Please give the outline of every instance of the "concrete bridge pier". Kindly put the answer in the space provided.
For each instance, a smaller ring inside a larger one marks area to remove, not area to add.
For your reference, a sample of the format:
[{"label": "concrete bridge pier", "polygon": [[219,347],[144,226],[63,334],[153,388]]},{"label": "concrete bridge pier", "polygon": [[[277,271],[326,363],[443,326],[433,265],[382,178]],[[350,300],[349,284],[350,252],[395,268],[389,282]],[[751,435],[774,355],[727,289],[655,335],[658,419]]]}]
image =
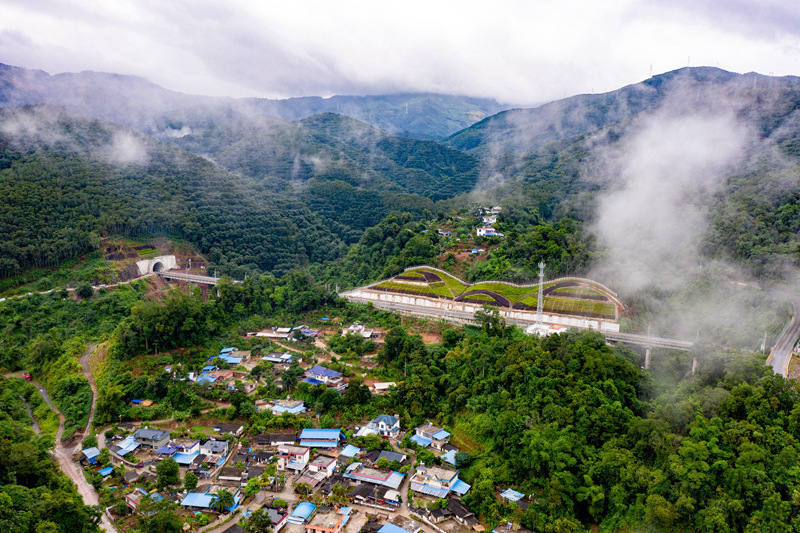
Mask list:
[{"label": "concrete bridge pier", "polygon": [[644,368],[645,370],[649,369],[651,361],[651,356],[652,348],[651,346],[647,346],[645,351],[645,355]]},{"label": "concrete bridge pier", "polygon": [[692,360],[692,365],[691,372],[693,376],[696,372],[697,367],[698,363],[696,355]]}]

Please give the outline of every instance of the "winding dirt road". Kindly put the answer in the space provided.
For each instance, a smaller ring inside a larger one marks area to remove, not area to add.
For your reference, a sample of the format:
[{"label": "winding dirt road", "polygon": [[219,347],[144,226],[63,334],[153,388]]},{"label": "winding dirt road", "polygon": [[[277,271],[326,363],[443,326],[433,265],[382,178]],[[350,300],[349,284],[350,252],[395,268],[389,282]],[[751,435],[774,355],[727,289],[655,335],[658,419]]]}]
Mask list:
[{"label": "winding dirt road", "polygon": [[[35,386],[46,403],[59,416],[59,426],[56,434],[55,445],[52,452],[62,471],[75,483],[77,490],[86,505],[94,506],[99,505],[99,498],[93,486],[86,480],[82,467],[72,459],[74,452],[81,449],[80,441],[74,447],[65,447],[61,440],[64,431],[65,417],[52,401],[45,388],[36,381],[30,382]],[[88,435],[91,430],[92,421],[97,393],[94,379],[88,366],[88,357],[96,346],[89,346],[80,361],[92,389],[93,395],[89,419],[85,434]],[[106,513],[102,511],[100,526],[104,531],[117,533],[116,529]],[[19,377],[16,373],[8,376]]]}]

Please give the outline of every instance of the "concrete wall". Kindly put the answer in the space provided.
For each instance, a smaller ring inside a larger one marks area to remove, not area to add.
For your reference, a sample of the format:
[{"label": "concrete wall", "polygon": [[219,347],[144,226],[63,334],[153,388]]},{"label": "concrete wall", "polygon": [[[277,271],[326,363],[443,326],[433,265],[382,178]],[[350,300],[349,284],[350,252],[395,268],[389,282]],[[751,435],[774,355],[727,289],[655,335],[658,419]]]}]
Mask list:
[{"label": "concrete wall", "polygon": [[173,255],[167,255],[163,256],[158,256],[151,259],[140,260],[136,263],[140,275],[144,275],[153,272],[156,265],[160,265],[159,271],[164,271],[176,268],[178,267],[176,257]]},{"label": "concrete wall", "polygon": [[[377,307],[403,313],[446,320],[459,323],[472,323],[475,312],[484,308],[481,304],[466,302],[456,302],[452,300],[374,290],[367,288],[360,288],[340,294],[349,300],[365,303],[371,303]],[[619,323],[612,320],[542,313],[542,323],[587,329],[592,329],[604,332],[619,332]],[[524,326],[537,323],[536,311],[518,310],[512,310],[495,307],[508,323]]]}]

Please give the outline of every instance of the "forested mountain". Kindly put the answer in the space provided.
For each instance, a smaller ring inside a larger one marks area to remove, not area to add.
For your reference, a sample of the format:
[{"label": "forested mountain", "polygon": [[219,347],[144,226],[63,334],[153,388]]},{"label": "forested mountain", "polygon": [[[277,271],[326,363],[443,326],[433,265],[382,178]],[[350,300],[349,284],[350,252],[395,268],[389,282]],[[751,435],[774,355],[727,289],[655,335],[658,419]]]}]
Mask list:
[{"label": "forested mountain", "polygon": [[2,275],[6,275],[30,266],[49,266],[97,247],[99,235],[109,232],[131,235],[174,233],[194,242],[216,264],[239,276],[246,270],[268,270],[283,271],[312,262],[330,260],[343,252],[343,241],[303,205],[225,171],[205,159],[108,123],[77,116],[61,108],[39,107],[6,109],[0,114],[0,194],[5,200],[0,219]]},{"label": "forested mountain", "polygon": [[684,106],[704,103],[708,98],[735,99],[751,97],[764,112],[774,104],[767,114],[775,113],[777,119],[781,114],[785,93],[800,91],[800,78],[792,76],[777,78],[751,73],[741,75],[711,67],[688,67],[654,76],[644,81],[608,93],[579,95],[548,103],[532,109],[514,109],[500,112],[450,136],[445,142],[456,149],[485,154],[524,153],[532,152],[554,142],[582,135],[628,119],[641,112],[654,109],[666,103]]},{"label": "forested mountain", "polygon": [[360,96],[306,97],[277,100],[261,98],[216,98],[184,94],[166,89],[139,77],[97,72],[68,73],[52,75],[45,72],[0,64],[0,105],[54,104],[67,106],[82,114],[115,122],[151,135],[180,135],[185,131],[201,129],[211,120],[242,119],[255,116],[271,116],[291,121],[321,113],[331,112],[359,119],[391,134],[424,139],[441,139],[506,107],[493,100],[450,95],[428,94],[405,94]]},{"label": "forested mountain", "polygon": [[172,142],[189,151],[207,156],[225,168],[253,178],[275,190],[288,191],[304,185],[307,180],[326,181],[340,180],[353,186],[382,191],[405,192],[440,200],[471,190],[477,178],[478,161],[474,157],[433,142],[390,136],[362,122],[339,115],[328,113],[290,123],[270,117],[255,117],[241,121],[219,123],[198,134],[189,134]]},{"label": "forested mountain", "polygon": [[[798,230],[800,223],[798,196],[800,182],[800,77],[771,78],[755,74],[739,75],[707,67],[671,72],[608,94],[576,97],[531,110],[506,112],[452,137],[449,143],[466,148],[460,140],[478,132],[470,152],[479,156],[485,169],[504,177],[499,185],[488,190],[488,196],[511,207],[534,208],[548,221],[567,216],[590,224],[598,217],[598,196],[625,186],[621,181],[632,180],[654,168],[667,180],[675,179],[664,165],[673,165],[678,174],[682,156],[670,152],[670,162],[665,162],[661,149],[676,139],[663,137],[672,125],[698,117],[727,117],[726,124],[741,131],[730,134],[744,139],[734,162],[719,172],[720,177],[707,178],[718,170],[699,170],[696,182],[710,184],[713,194],[698,185],[696,197],[687,198],[685,202],[700,202],[708,212],[709,228],[702,236],[702,253],[708,258],[732,260],[757,277],[782,277],[788,265],[800,262]],[[615,158],[622,167],[637,157],[652,160],[622,180],[617,175],[619,168],[608,169],[607,160]],[[649,136],[638,153],[631,144],[645,128]],[[702,143],[696,148],[711,153],[719,147]]]}]

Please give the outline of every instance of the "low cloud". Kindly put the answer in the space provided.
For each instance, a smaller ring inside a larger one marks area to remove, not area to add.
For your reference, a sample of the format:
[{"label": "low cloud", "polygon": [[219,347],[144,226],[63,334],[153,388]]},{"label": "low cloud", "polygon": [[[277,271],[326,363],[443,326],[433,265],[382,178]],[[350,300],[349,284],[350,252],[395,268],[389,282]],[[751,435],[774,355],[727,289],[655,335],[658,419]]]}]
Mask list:
[{"label": "low cloud", "polygon": [[151,3],[128,0],[100,3],[80,0],[67,4],[45,0],[7,0],[0,23],[0,61],[53,72],[95,70],[140,75],[172,89],[201,94],[268,97],[425,91],[492,97],[515,104],[530,105],[579,93],[603,92],[646,77],[650,71],[663,72],[691,64],[717,66],[741,72],[753,70],[783,74],[796,73],[796,56],[800,41],[797,6],[788,2],[771,2],[768,7],[744,2],[645,2],[636,0],[610,3],[575,0],[546,3],[462,1],[455,10],[451,4],[411,0],[401,5],[372,2],[257,3],[238,0],[223,3],[206,0]]},{"label": "low cloud", "polygon": [[112,137],[111,143],[100,150],[101,157],[115,164],[145,164],[148,160],[148,154],[147,149],[143,141],[133,134],[125,131],[115,131]]},{"label": "low cloud", "polygon": [[719,191],[730,171],[745,160],[747,147],[752,138],[752,132],[737,120],[733,112],[674,115],[668,110],[663,110],[638,121],[628,129],[623,140],[602,156],[602,178],[611,188],[599,199],[594,230],[608,254],[596,274],[631,292],[654,286],[673,291],[685,284],[687,279],[698,274],[702,261],[699,248],[708,226],[708,213],[713,195]]}]

